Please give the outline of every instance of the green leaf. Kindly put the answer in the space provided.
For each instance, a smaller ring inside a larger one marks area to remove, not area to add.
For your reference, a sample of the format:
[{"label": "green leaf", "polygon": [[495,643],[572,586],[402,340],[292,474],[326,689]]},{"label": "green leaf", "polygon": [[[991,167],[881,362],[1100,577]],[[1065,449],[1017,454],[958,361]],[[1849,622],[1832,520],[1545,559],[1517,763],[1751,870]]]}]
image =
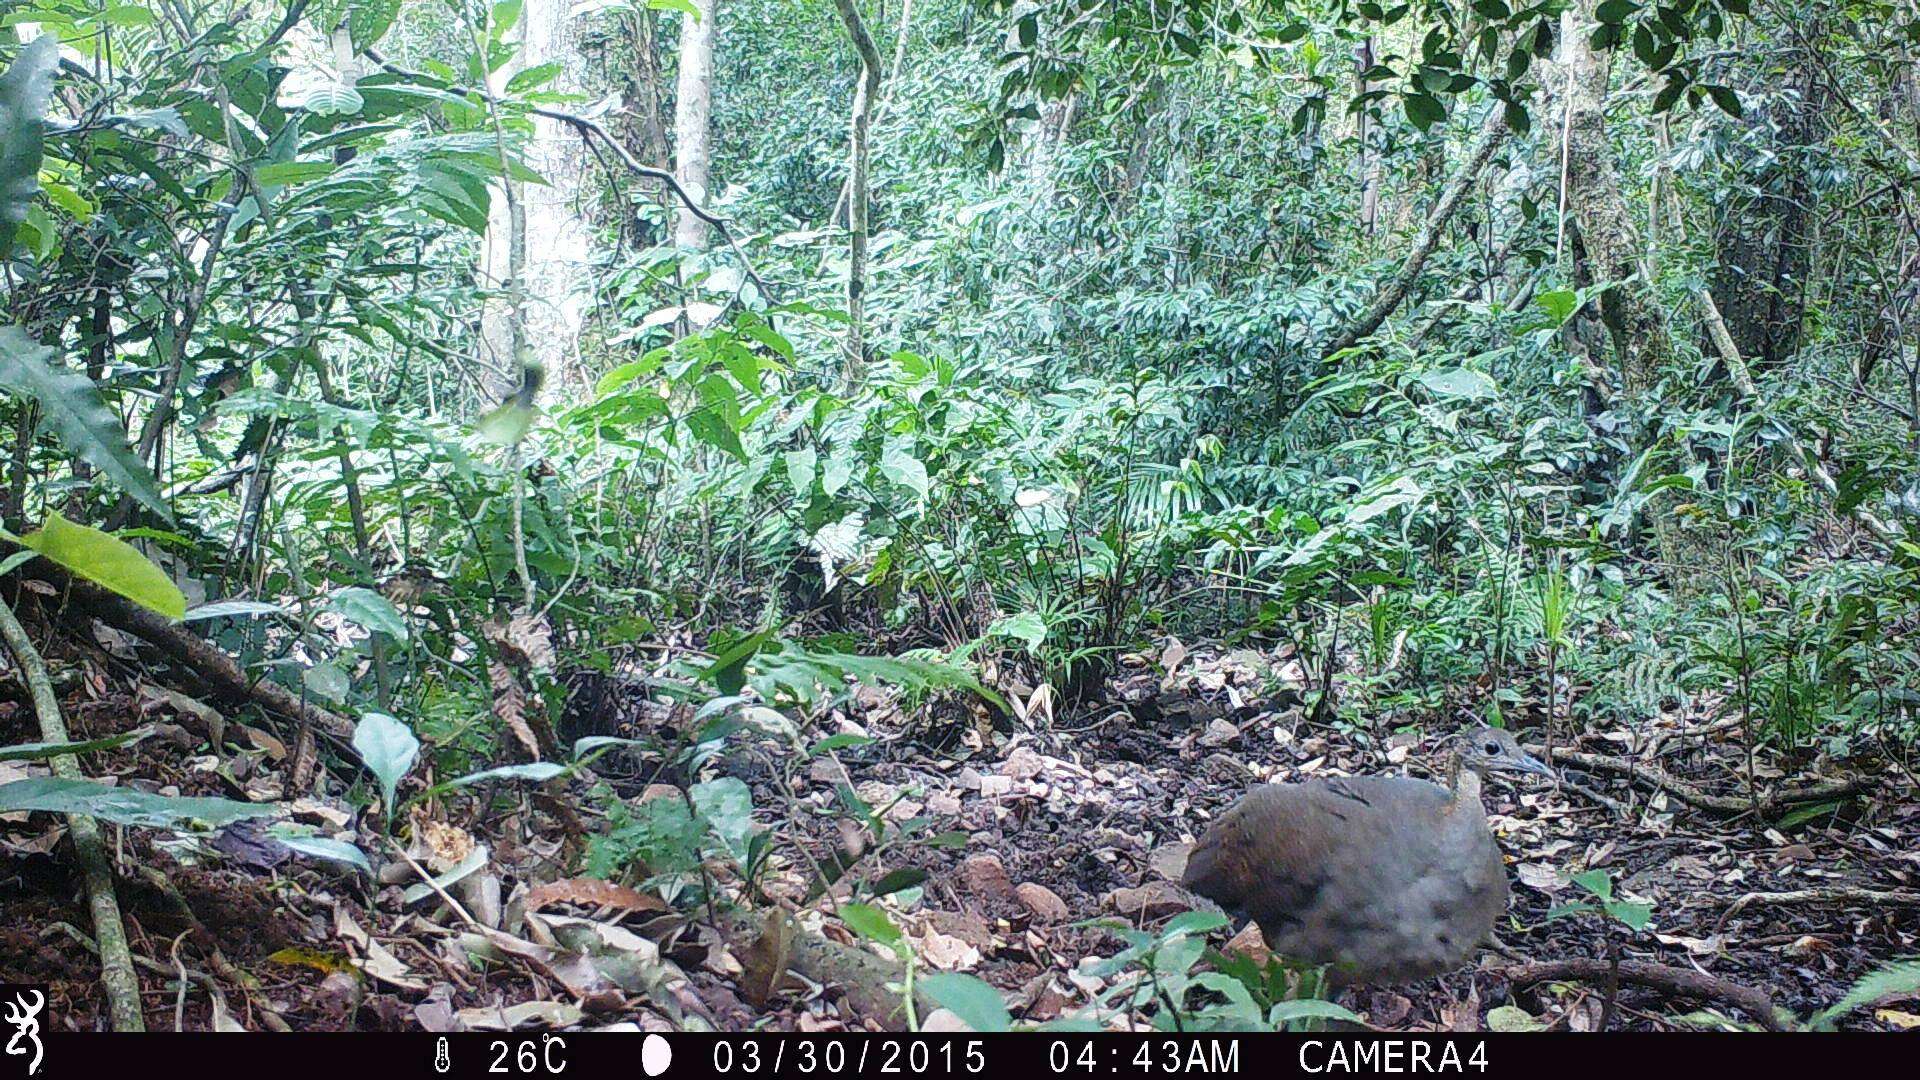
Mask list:
[{"label": "green leaf", "polygon": [[39,189],[39,175],[43,152],[43,119],[50,97],[59,57],[57,36],[44,31],[21,51],[5,73],[0,75],[0,259],[10,251],[15,230],[23,223]]},{"label": "green leaf", "polygon": [[352,745],[381,786],[386,813],[390,819],[395,808],[395,793],[398,783],[411,768],[421,747],[416,737],[401,721],[385,713],[369,712],[363,715],[354,732]]},{"label": "green leaf", "polygon": [[165,521],[172,522],[172,516],[148,467],[134,455],[118,416],[103,402],[92,382],[82,373],[50,364],[51,348],[37,344],[18,326],[0,327],[0,388],[32,398],[40,404],[46,421],[68,451],[93,466]]},{"label": "green leaf", "polygon": [[1468,368],[1455,368],[1444,370],[1423,372],[1418,377],[1418,381],[1437,397],[1445,399],[1464,399],[1471,400],[1493,397],[1497,392],[1497,386],[1491,378],[1485,374]]},{"label": "green leaf", "polygon": [[334,171],[335,165],[329,161],[286,161],[263,165],[254,170],[254,178],[263,187],[272,188],[301,183],[326,177]]},{"label": "green leaf", "polygon": [[366,855],[354,844],[328,838],[281,831],[281,827],[277,827],[269,832],[276,839],[297,853],[310,857],[353,866],[370,875],[375,873]]},{"label": "green leaf", "polygon": [[116,537],[87,526],[71,523],[56,513],[50,515],[43,528],[20,538],[20,543],[70,571],[169,618],[179,620],[186,612],[186,599],[168,575],[136,549]]},{"label": "green leaf", "polygon": [[497,767],[470,773],[436,786],[435,791],[445,791],[471,786],[488,780],[513,779],[543,782],[556,778],[569,772],[569,767],[553,762],[534,762],[522,764]]},{"label": "green leaf", "polygon": [[1434,97],[1420,93],[1412,93],[1401,96],[1408,121],[1421,131],[1426,132],[1435,124],[1445,119],[1446,113],[1444,105]]},{"label": "green leaf", "polygon": [[808,750],[807,756],[811,758],[840,749],[870,744],[876,741],[873,737],[844,732],[822,738]]},{"label": "green leaf", "polygon": [[1634,931],[1642,930],[1650,920],[1652,912],[1651,905],[1647,904],[1622,901],[1608,901],[1603,906],[1605,913],[1619,921]]},{"label": "green leaf", "polygon": [[903,933],[883,911],[863,903],[847,903],[840,906],[839,913],[844,923],[862,937],[890,947],[896,946],[903,940]]},{"label": "green leaf", "polygon": [[1010,637],[1023,642],[1030,654],[1035,653],[1048,637],[1048,629],[1043,618],[1038,612],[1026,611],[996,619],[987,629],[988,635]]},{"label": "green leaf", "polygon": [[308,92],[301,105],[308,111],[318,116],[347,115],[356,115],[366,106],[363,97],[354,87],[344,82],[328,82],[317,86]]},{"label": "green leaf", "polygon": [[271,614],[284,614],[286,609],[280,605],[257,601],[232,600],[202,604],[187,611],[183,617],[184,622],[229,617],[248,617]]},{"label": "green leaf", "polygon": [[817,451],[811,447],[804,447],[785,452],[784,459],[787,476],[795,494],[803,500],[809,496],[814,482],[818,475],[817,465],[818,461]]},{"label": "green leaf", "polygon": [[536,415],[536,410],[524,403],[516,396],[484,414],[474,422],[474,430],[480,436],[497,445],[512,446],[522,441],[530,430]]},{"label": "green leaf", "polygon": [[1579,305],[1578,293],[1568,289],[1557,289],[1543,292],[1537,295],[1535,301],[1545,312],[1550,320],[1556,325],[1564,324],[1578,309]]},{"label": "green leaf", "polygon": [[85,780],[44,777],[0,785],[0,813],[39,811],[87,815],[123,825],[162,828],[181,828],[191,825],[217,828],[245,818],[275,816],[278,812],[275,807],[210,797],[169,797]]},{"label": "green leaf", "polygon": [[1610,875],[1604,870],[1595,869],[1571,876],[1570,881],[1605,902],[1612,899],[1613,893]]},{"label": "green leaf", "polygon": [[1529,1032],[1545,1030],[1547,1025],[1537,1017],[1516,1006],[1510,1005],[1502,1005],[1494,1008],[1488,1012],[1486,1019],[1488,1029],[1497,1032]]},{"label": "green leaf", "polygon": [[1920,959],[1904,959],[1884,965],[1858,980],[1836,1004],[1814,1015],[1809,1025],[1821,1029],[1849,1013],[1887,997],[1920,993]]},{"label": "green leaf", "polygon": [[1314,999],[1301,999],[1276,1002],[1268,1014],[1268,1024],[1276,1028],[1287,1022],[1304,1019],[1330,1019],[1353,1023],[1365,1023],[1361,1018],[1345,1008],[1332,1002]]},{"label": "green leaf", "polygon": [[929,997],[956,1015],[976,1032],[1005,1032],[1011,1029],[1011,1017],[998,990],[978,977],[964,974],[935,972],[925,975],[918,981]]},{"label": "green leaf", "polygon": [[745,783],[735,777],[722,777],[714,780],[695,784],[689,790],[695,809],[720,839],[735,862],[743,866],[748,862],[750,842],[757,828],[753,820],[751,792]]},{"label": "green leaf", "polygon": [[106,737],[84,741],[55,743],[41,742],[0,746],[0,761],[31,760],[45,760],[56,756],[86,753],[118,747],[143,739],[152,733],[152,727],[143,727],[128,732]]},{"label": "green leaf", "polygon": [[405,621],[392,603],[378,593],[363,587],[351,586],[335,592],[329,603],[329,608],[348,620],[372,632],[383,632],[401,642],[408,641],[408,631]]},{"label": "green leaf", "polygon": [[930,483],[925,465],[902,445],[897,444],[885,449],[880,464],[881,472],[892,482],[908,488],[924,499],[929,495]]},{"label": "green leaf", "polygon": [[922,885],[929,878],[929,873],[925,869],[916,867],[906,867],[893,870],[871,885],[871,895],[878,897],[886,896]]},{"label": "green leaf", "polygon": [[309,692],[319,699],[337,704],[345,701],[351,690],[351,681],[348,675],[336,664],[331,661],[324,661],[308,668],[302,672],[302,682]]},{"label": "green leaf", "polygon": [[1731,117],[1740,118],[1744,116],[1744,111],[1737,93],[1728,86],[1700,84],[1709,96],[1720,109]]}]

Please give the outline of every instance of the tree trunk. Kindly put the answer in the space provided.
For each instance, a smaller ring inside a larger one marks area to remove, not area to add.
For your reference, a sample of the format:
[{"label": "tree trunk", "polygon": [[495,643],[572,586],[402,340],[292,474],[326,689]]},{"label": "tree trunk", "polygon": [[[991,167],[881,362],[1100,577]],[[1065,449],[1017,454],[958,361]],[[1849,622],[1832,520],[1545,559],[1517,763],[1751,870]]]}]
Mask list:
[{"label": "tree trunk", "polygon": [[[1718,264],[1712,278],[1712,294],[1740,351],[1752,363],[1763,368],[1780,362],[1798,348],[1815,221],[1814,198],[1804,159],[1805,147],[1818,141],[1825,88],[1813,70],[1818,58],[1802,55],[1783,72],[1767,71],[1769,81],[1784,76],[1791,94],[1769,93],[1769,108],[1758,120],[1759,130],[1772,132],[1767,160],[1751,163],[1752,188],[1729,199],[1717,231]],[[1818,42],[1824,34],[1816,28],[1807,34],[1807,41]]]},{"label": "tree trunk", "polygon": [[[1378,221],[1381,162],[1374,144],[1376,129],[1372,119],[1374,104],[1368,100],[1357,113],[1357,167],[1360,186],[1360,222],[1363,235],[1370,237],[1375,233]],[[1368,93],[1374,86],[1365,74],[1375,65],[1373,37],[1363,38],[1355,51],[1355,60],[1358,90],[1362,94]]]},{"label": "tree trunk", "polygon": [[868,176],[871,109],[880,89],[881,59],[854,0],[835,0],[835,6],[859,55],[861,71],[851,111],[848,198],[849,261],[846,295],[850,323],[845,340],[845,378],[850,387],[858,380],[865,363],[864,300],[869,220],[869,189]]},{"label": "tree trunk", "polygon": [[[487,390],[501,400],[522,384],[521,364],[533,363],[564,382],[578,380],[573,350],[587,310],[590,251],[588,228],[576,209],[584,184],[584,148],[563,122],[535,115],[531,133],[518,147],[523,163],[546,179],[545,185],[503,180],[493,200],[481,257],[483,278],[505,294],[482,309],[481,339],[491,373]],[[575,92],[581,91],[581,58],[575,46],[566,0],[527,0],[513,35],[520,45],[517,57],[489,79],[491,93],[497,101],[515,73],[551,62],[561,64],[560,73],[541,89]]]},{"label": "tree trunk", "polygon": [[671,168],[666,127],[662,111],[661,90],[662,76],[657,41],[659,19],[657,13],[649,9],[634,12],[627,26],[634,39],[636,62],[624,104],[626,110],[634,119],[630,126],[629,145],[636,158],[646,165],[658,168]]},{"label": "tree trunk", "polygon": [[1564,132],[1564,202],[1572,216],[1596,278],[1612,284],[1601,300],[1602,315],[1610,331],[1625,386],[1631,395],[1646,389],[1673,353],[1666,316],[1652,291],[1633,218],[1623,198],[1604,120],[1609,76],[1609,56],[1592,50],[1588,38],[1595,0],[1580,0],[1576,9],[1563,13],[1557,64],[1548,65],[1544,77],[1550,88],[1552,109]]},{"label": "tree trunk", "polygon": [[[715,0],[693,0],[700,11],[699,18],[682,15],[674,124],[675,150],[675,174],[684,190],[704,207],[709,204],[710,134],[714,48],[717,36],[717,5]],[[675,244],[682,249],[698,251],[708,247],[710,226],[684,207],[679,208],[675,221]]]}]

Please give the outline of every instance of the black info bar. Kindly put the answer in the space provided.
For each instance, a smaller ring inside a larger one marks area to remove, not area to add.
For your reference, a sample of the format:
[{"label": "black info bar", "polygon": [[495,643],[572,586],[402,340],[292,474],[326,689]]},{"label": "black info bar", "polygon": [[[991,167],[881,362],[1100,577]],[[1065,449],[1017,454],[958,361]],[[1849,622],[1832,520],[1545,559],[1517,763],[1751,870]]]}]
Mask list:
[{"label": "black info bar", "polygon": [[393,1078],[715,1078],[992,1077],[1144,1078],[1163,1077],[1485,1076],[1599,1076],[1632,1080],[1631,1070],[1648,1067],[1718,1073],[1751,1065],[1817,1068],[1848,1052],[1833,1041],[1857,1042],[1871,1035],[1788,1036],[1771,1034],[1485,1034],[1344,1032],[1275,1034],[1201,1034],[1046,1032],[1006,1034],[764,1033],[338,1033],[261,1036],[248,1040],[221,1034],[46,1034],[38,1067],[29,1075],[22,1057],[0,1058],[0,1076],[90,1076],[124,1068],[145,1076],[156,1063],[172,1062],[221,1075],[267,1076],[270,1080]]}]

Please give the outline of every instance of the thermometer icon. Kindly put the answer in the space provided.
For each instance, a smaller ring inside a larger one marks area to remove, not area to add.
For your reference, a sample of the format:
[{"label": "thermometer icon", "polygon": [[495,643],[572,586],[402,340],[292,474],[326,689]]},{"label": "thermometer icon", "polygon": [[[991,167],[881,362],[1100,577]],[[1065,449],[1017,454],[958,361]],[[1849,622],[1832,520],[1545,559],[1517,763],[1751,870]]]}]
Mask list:
[{"label": "thermometer icon", "polygon": [[450,1068],[449,1048],[448,1039],[443,1036],[437,1039],[434,1063],[434,1067],[437,1072],[443,1074],[448,1072]]}]

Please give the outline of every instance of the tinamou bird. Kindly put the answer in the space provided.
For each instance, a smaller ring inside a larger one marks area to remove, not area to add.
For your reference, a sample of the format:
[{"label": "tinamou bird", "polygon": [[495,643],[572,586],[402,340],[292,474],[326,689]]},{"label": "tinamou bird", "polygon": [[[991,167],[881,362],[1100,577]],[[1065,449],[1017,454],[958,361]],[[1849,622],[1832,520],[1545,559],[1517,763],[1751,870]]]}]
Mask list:
[{"label": "tinamou bird", "polygon": [[1182,885],[1259,926],[1270,950],[1289,959],[1325,966],[1334,985],[1403,983],[1444,973],[1463,965],[1489,936],[1509,897],[1507,873],[1481,804],[1482,777],[1490,771],[1554,775],[1502,729],[1478,726],[1453,738],[1444,773],[1445,786],[1405,776],[1362,776],[1260,786],[1245,796],[1206,830],[1189,857]]}]

